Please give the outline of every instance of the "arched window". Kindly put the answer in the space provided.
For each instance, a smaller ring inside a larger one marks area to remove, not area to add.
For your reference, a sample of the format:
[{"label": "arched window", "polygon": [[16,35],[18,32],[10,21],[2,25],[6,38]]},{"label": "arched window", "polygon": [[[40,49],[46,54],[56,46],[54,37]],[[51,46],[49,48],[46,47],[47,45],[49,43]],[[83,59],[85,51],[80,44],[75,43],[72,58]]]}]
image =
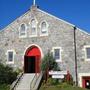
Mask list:
[{"label": "arched window", "polygon": [[26,36],[26,25],[25,24],[21,24],[20,28],[20,32],[19,33],[20,37]]},{"label": "arched window", "polygon": [[42,22],[40,28],[41,26],[41,35],[47,35],[48,33],[48,27],[47,22],[44,21]]},{"label": "arched window", "polygon": [[37,26],[36,21],[37,20],[33,19],[31,21],[31,35],[36,35],[36,30]]},{"label": "arched window", "polygon": [[47,31],[47,26],[46,22],[42,22],[41,27],[41,29],[42,33],[46,33]]}]

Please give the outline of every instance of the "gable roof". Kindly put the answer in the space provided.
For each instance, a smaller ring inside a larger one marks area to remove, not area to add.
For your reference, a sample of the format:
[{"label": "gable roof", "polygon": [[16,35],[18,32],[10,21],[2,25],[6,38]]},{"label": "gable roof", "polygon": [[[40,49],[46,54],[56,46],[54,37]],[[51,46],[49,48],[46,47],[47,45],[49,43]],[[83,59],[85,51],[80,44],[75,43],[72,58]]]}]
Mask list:
[{"label": "gable roof", "polygon": [[[68,22],[53,15],[38,8],[36,9],[41,12],[54,18],[67,24],[73,27],[75,27],[75,25]],[[0,32],[4,30],[9,27],[12,28],[14,27],[11,27],[13,23],[17,21],[18,19],[23,17],[29,13],[31,9],[29,9],[26,13],[22,15],[15,20],[3,29],[0,30]],[[90,35],[90,33],[87,32],[77,27],[78,30],[88,35]]]}]

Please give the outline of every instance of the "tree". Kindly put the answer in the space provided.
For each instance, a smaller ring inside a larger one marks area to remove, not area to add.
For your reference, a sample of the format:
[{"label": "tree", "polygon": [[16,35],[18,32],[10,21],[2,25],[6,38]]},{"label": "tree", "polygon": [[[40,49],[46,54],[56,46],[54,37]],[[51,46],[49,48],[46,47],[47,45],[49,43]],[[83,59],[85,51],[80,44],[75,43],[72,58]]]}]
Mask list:
[{"label": "tree", "polygon": [[53,53],[48,52],[44,57],[42,60],[41,67],[42,72],[43,71],[45,78],[46,81],[48,77],[48,71],[51,70],[58,70],[59,69],[57,63],[56,63],[54,58],[52,54]]}]

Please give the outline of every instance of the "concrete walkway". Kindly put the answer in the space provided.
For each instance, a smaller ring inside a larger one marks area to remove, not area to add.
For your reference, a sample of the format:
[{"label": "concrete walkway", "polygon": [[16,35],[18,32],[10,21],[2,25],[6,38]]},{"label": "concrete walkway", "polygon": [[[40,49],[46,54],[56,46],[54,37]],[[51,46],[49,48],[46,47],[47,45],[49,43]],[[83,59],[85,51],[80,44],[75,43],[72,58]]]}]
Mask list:
[{"label": "concrete walkway", "polygon": [[24,74],[20,82],[19,81],[19,86],[18,84],[15,90],[30,90],[30,84],[35,75],[36,74]]}]

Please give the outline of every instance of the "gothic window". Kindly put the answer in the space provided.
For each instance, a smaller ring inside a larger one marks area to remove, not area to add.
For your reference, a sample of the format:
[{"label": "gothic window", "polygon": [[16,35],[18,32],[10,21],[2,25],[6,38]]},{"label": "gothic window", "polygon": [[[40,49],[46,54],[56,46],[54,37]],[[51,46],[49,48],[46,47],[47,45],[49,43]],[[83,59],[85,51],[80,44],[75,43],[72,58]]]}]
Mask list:
[{"label": "gothic window", "polygon": [[40,25],[41,31],[41,35],[48,35],[48,25],[46,21],[42,21],[44,22],[41,22],[41,27]]},{"label": "gothic window", "polygon": [[21,24],[19,32],[19,36],[22,37],[26,37],[26,24]]},{"label": "gothic window", "polygon": [[36,28],[37,30],[37,26],[36,21],[37,20],[33,19],[31,21],[31,35],[36,35],[37,33]]}]

